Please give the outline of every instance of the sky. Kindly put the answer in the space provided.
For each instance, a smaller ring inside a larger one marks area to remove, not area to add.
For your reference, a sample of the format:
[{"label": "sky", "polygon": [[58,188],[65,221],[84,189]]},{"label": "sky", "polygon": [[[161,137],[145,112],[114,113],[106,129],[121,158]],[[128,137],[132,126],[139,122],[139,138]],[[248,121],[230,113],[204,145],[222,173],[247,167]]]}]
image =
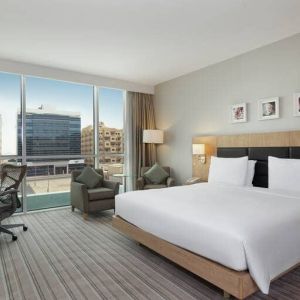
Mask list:
[{"label": "sky", "polygon": [[[82,128],[93,124],[93,87],[89,85],[85,85],[77,84],[61,81],[52,80],[34,77],[27,77],[26,82],[26,105],[27,109],[40,107],[42,105],[49,106],[59,111],[78,112],[81,116],[81,124]],[[7,155],[16,155],[17,127],[17,113],[20,109],[20,76],[14,74],[0,73],[0,114],[2,118],[2,124],[0,124],[0,132],[2,132],[2,154]],[[123,128],[123,90],[104,88],[100,88],[99,95],[99,121],[103,121],[107,127]]]}]

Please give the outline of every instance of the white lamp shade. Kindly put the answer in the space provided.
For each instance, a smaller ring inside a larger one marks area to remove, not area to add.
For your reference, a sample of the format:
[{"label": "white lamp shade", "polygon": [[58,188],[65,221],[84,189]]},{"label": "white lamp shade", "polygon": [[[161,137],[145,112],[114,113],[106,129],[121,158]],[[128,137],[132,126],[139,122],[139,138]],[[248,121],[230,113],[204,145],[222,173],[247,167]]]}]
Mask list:
[{"label": "white lamp shade", "polygon": [[163,135],[163,131],[161,130],[144,130],[143,133],[143,143],[149,143],[158,144],[162,144],[164,136]]},{"label": "white lamp shade", "polygon": [[195,144],[191,145],[193,146],[193,154],[196,155],[205,155],[205,144]]}]

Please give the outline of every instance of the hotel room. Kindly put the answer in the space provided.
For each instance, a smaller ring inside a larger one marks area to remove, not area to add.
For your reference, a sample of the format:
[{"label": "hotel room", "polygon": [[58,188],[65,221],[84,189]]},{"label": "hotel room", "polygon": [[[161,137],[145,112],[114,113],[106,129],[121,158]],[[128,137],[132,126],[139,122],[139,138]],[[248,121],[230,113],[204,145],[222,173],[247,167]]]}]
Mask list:
[{"label": "hotel room", "polygon": [[184,300],[249,299],[300,300],[300,17],[300,1],[296,0],[168,0],[138,1],[76,0],[28,1],[2,0],[0,6],[0,300],[21,299],[180,299]]}]

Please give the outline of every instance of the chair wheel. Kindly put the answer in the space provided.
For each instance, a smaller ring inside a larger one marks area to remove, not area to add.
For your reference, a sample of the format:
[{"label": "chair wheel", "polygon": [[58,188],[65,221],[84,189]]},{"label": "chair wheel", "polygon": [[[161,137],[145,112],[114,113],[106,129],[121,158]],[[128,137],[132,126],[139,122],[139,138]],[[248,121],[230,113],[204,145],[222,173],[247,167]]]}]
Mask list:
[{"label": "chair wheel", "polygon": [[17,236],[13,235],[12,237],[12,241],[16,241],[17,240]]},{"label": "chair wheel", "polygon": [[27,226],[23,226],[23,231],[27,231],[28,229],[28,227]]}]

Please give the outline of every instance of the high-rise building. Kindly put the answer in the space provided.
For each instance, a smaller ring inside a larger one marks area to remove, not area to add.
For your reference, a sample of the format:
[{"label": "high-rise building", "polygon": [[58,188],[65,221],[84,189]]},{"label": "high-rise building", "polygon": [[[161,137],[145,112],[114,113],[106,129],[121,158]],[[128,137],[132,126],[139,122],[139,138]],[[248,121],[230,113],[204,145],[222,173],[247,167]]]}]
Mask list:
[{"label": "high-rise building", "polygon": [[[67,174],[73,169],[85,163],[79,160],[75,165],[72,156],[81,154],[81,117],[79,112],[59,111],[52,107],[42,105],[36,109],[26,109],[26,153],[28,160],[28,176],[40,176],[56,174]],[[18,156],[22,156],[22,125],[21,114],[18,112],[18,137],[17,142]],[[66,159],[54,158],[50,156],[65,155],[71,157]],[[47,156],[47,158],[39,158],[35,156]]]},{"label": "high-rise building", "polygon": [[[81,155],[81,118],[80,113],[59,111],[53,108],[42,105],[36,109],[26,109],[26,150],[27,156],[43,156],[66,155]],[[21,115],[19,112],[18,117],[18,155],[22,156],[21,139]]]},{"label": "high-rise building", "polygon": [[[121,129],[106,127],[104,123],[100,121],[99,126],[99,142],[100,162],[102,165],[109,164],[124,164],[124,158],[122,154],[124,153],[124,137],[123,130]],[[92,126],[89,126],[82,129],[81,142],[82,155],[89,155],[93,153],[93,130]]]}]

